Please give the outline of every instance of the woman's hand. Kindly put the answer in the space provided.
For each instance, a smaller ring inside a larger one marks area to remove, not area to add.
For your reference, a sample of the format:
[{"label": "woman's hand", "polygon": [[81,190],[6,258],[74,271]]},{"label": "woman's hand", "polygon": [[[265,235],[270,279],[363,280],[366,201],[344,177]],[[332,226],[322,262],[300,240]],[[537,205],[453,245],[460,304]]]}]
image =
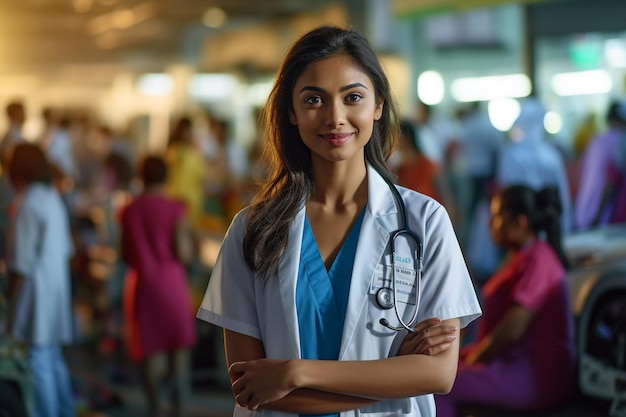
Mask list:
[{"label": "woman's hand", "polygon": [[423,354],[433,356],[438,354],[446,350],[451,346],[451,342],[457,338],[457,331],[456,327],[441,324],[441,319],[437,318],[431,318],[418,323],[414,333],[408,333],[401,345],[396,356],[412,354]]},{"label": "woman's hand", "polygon": [[295,378],[298,374],[294,369],[294,361],[279,360],[273,359],[260,359],[243,362],[236,362],[231,365],[229,369],[229,373],[232,383],[231,387],[238,405],[245,407],[251,410],[256,410],[258,407],[270,402],[276,401],[286,396],[292,391],[297,388]]}]

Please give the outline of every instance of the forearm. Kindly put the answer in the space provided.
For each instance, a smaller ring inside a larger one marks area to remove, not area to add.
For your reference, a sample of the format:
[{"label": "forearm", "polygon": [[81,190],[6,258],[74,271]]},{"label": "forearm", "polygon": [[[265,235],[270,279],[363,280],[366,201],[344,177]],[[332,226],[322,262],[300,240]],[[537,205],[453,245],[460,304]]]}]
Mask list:
[{"label": "forearm", "polygon": [[428,361],[434,357],[426,355],[405,355],[398,357],[372,361],[326,361],[292,360],[293,372],[297,376],[296,385],[304,387],[296,389],[280,400],[265,404],[262,408],[301,414],[313,414],[334,413],[366,406],[381,400],[407,397],[435,392],[448,392],[455,377],[456,365],[447,370],[445,365],[441,367],[437,361]]},{"label": "forearm", "polygon": [[455,347],[437,356],[419,355],[406,355],[379,360],[365,361],[311,361],[303,360],[295,361],[296,371],[296,386],[362,398],[377,400],[401,398],[431,393],[446,393],[450,390],[456,375],[458,351],[458,343]]},{"label": "forearm", "polygon": [[316,390],[303,388],[295,390],[282,399],[266,404],[260,408],[300,414],[321,414],[334,413],[363,407],[378,401],[376,400],[368,399],[345,395],[337,394]]}]

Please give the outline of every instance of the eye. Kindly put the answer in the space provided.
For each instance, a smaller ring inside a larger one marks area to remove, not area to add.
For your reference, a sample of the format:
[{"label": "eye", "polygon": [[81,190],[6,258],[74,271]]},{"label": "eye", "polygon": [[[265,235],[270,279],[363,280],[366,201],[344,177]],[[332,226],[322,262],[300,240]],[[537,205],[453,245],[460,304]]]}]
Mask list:
[{"label": "eye", "polygon": [[305,103],[308,104],[313,105],[322,103],[322,98],[319,96],[312,96],[305,99]]},{"label": "eye", "polygon": [[346,101],[351,102],[358,102],[362,100],[363,98],[361,94],[355,93],[351,93],[346,96]]}]

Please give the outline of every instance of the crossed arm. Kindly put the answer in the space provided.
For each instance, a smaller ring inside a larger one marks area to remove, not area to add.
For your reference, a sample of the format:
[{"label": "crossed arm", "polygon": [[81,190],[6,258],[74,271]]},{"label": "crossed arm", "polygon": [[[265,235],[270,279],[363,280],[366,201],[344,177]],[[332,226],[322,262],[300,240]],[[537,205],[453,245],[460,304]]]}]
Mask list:
[{"label": "crossed arm", "polygon": [[401,345],[397,356],[378,360],[356,361],[290,360],[267,359],[261,341],[239,333],[225,330],[225,341],[226,357],[234,395],[238,405],[252,409],[265,408],[295,413],[331,413],[358,408],[381,400],[406,397],[430,393],[447,393],[451,388],[457,372],[459,344],[459,319],[443,321],[433,318],[420,323],[416,328],[416,332],[408,334]]}]

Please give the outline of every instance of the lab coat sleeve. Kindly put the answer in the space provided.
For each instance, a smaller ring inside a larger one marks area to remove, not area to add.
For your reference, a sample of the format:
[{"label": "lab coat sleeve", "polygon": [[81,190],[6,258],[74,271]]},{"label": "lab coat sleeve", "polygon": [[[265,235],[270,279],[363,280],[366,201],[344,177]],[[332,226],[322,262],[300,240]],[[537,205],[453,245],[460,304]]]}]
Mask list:
[{"label": "lab coat sleeve", "polygon": [[240,212],[235,218],[226,234],[219,253],[207,288],[197,315],[198,318],[229,330],[240,333],[259,339],[261,338],[255,298],[255,278],[253,273],[247,265],[243,257],[244,212]]},{"label": "lab coat sleeve", "polygon": [[442,319],[460,318],[461,327],[465,327],[472,321],[481,315],[481,310],[473,283],[470,276],[450,219],[444,207],[439,206],[426,217],[424,233],[424,266],[422,280],[424,293],[422,298],[423,302],[420,312],[421,320],[432,317],[438,317]]}]

